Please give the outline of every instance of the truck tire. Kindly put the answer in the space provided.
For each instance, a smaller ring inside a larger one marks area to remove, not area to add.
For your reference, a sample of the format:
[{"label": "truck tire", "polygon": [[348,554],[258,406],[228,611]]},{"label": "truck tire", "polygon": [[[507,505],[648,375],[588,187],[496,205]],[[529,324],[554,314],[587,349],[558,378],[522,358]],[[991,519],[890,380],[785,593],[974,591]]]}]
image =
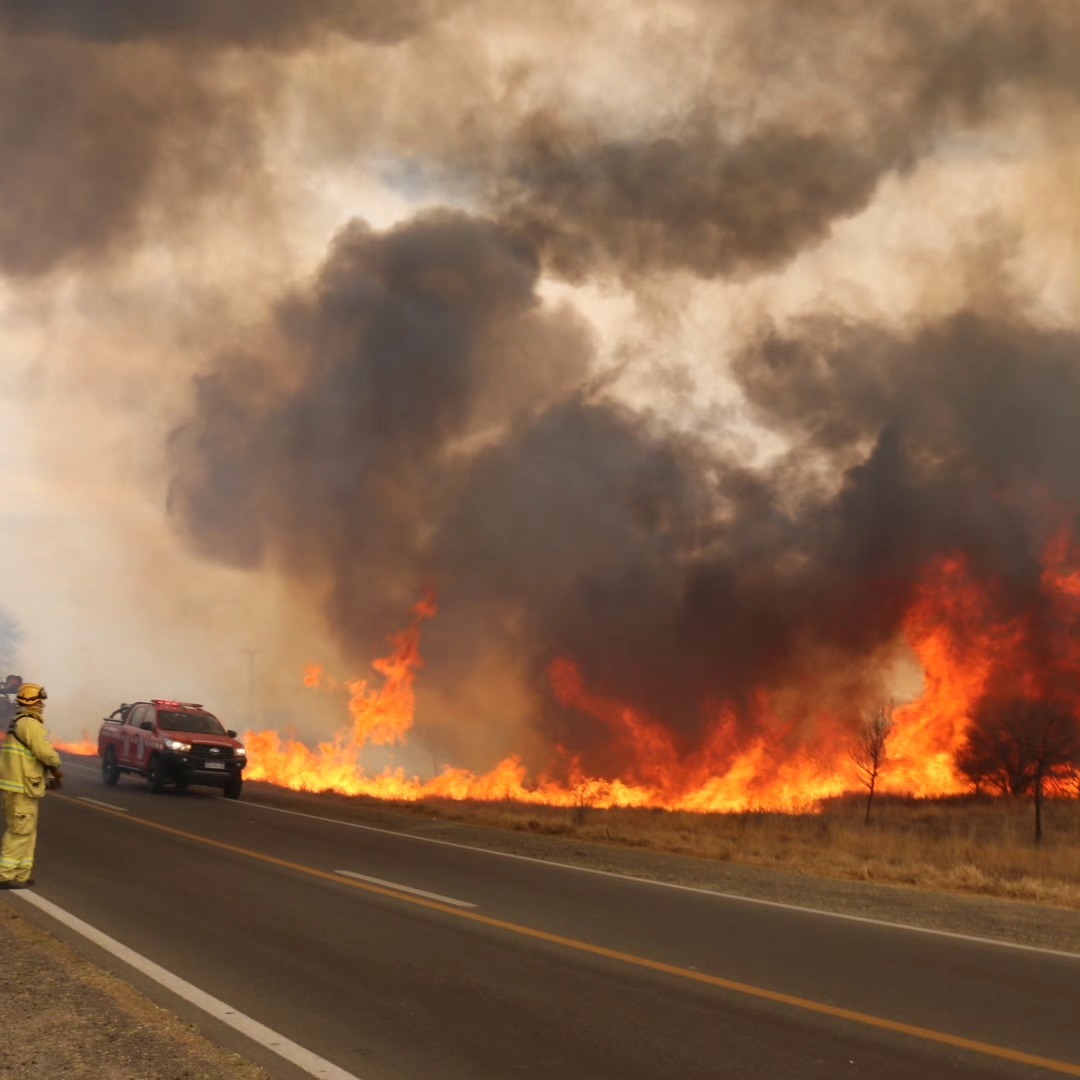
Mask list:
[{"label": "truck tire", "polygon": [[115,762],[115,754],[112,748],[108,748],[105,753],[102,760],[102,778],[104,783],[109,786],[113,786],[117,784],[120,776],[120,771]]},{"label": "truck tire", "polygon": [[226,798],[234,799],[239,799],[241,795],[243,784],[242,776],[238,774],[234,777],[229,779],[224,788],[224,794]]},{"label": "truck tire", "polygon": [[164,791],[165,783],[165,776],[159,760],[156,756],[151,758],[148,768],[147,779],[150,792],[154,794],[159,794]]}]

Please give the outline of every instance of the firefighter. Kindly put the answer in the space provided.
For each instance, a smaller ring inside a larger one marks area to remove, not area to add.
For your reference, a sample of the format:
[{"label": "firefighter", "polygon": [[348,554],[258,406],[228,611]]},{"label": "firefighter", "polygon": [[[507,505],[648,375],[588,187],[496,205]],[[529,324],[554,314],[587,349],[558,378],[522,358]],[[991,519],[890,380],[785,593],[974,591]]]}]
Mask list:
[{"label": "firefighter", "polygon": [[23,683],[16,696],[17,711],[8,728],[6,737],[0,747],[0,783],[6,827],[0,847],[0,889],[23,889],[35,884],[31,875],[34,859],[39,805],[47,786],[47,773],[58,783],[62,774],[60,757],[51,744],[45,731],[42,714],[47,696],[45,689],[37,684]]}]

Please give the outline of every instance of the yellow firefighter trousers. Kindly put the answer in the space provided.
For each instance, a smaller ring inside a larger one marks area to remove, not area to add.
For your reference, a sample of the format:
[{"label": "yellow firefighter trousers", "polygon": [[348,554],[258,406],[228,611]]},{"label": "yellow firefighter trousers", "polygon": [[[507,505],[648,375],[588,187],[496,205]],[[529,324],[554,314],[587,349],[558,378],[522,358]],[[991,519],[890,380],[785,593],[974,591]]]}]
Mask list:
[{"label": "yellow firefighter trousers", "polygon": [[34,858],[40,800],[22,794],[4,791],[3,796],[3,805],[6,827],[0,847],[0,881],[28,881],[31,875]]}]

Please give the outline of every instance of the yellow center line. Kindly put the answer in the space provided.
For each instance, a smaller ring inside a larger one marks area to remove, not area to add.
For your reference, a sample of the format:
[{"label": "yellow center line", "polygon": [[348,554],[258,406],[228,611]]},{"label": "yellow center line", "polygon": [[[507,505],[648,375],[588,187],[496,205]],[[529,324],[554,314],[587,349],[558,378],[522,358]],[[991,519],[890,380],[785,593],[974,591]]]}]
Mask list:
[{"label": "yellow center line", "polygon": [[948,1046],[1019,1064],[1038,1067],[1067,1076],[1080,1077],[1080,1065],[1073,1064],[885,1018],[700,972],[627,953],[455,907],[318,869],[138,817],[125,812],[56,794],[55,798],[132,823],[346,887],[382,896],[569,949],[723,989],[731,992]]}]

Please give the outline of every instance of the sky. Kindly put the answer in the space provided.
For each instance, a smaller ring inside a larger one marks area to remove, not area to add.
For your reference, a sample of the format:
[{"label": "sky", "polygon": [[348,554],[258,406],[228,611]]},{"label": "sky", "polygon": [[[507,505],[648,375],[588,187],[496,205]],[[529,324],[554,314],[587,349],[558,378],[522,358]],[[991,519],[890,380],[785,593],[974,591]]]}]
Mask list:
[{"label": "sky", "polygon": [[17,621],[19,672],[49,686],[52,729],[75,739],[123,700],[167,696],[206,703],[233,727],[262,726],[325,738],[344,719],[341,700],[304,692],[304,664],[321,663],[340,678],[365,676],[428,587],[441,609],[424,631],[415,767],[443,758],[478,768],[516,750],[542,766],[551,746],[570,747],[600,768],[620,768],[601,726],[565,707],[544,677],[553,659],[572,658],[590,685],[658,719],[692,748],[722,702],[750,729],[761,691],[805,714],[810,700],[850,719],[882,695],[914,693],[919,680],[901,626],[929,562],[959,552],[1002,585],[1002,611],[1031,610],[1040,557],[1055,529],[1074,527],[1079,503],[1080,206],[1075,3],[901,0],[869,5],[728,0],[380,4],[367,0],[138,4],[129,0],[0,2],[0,478],[0,607]]}]

